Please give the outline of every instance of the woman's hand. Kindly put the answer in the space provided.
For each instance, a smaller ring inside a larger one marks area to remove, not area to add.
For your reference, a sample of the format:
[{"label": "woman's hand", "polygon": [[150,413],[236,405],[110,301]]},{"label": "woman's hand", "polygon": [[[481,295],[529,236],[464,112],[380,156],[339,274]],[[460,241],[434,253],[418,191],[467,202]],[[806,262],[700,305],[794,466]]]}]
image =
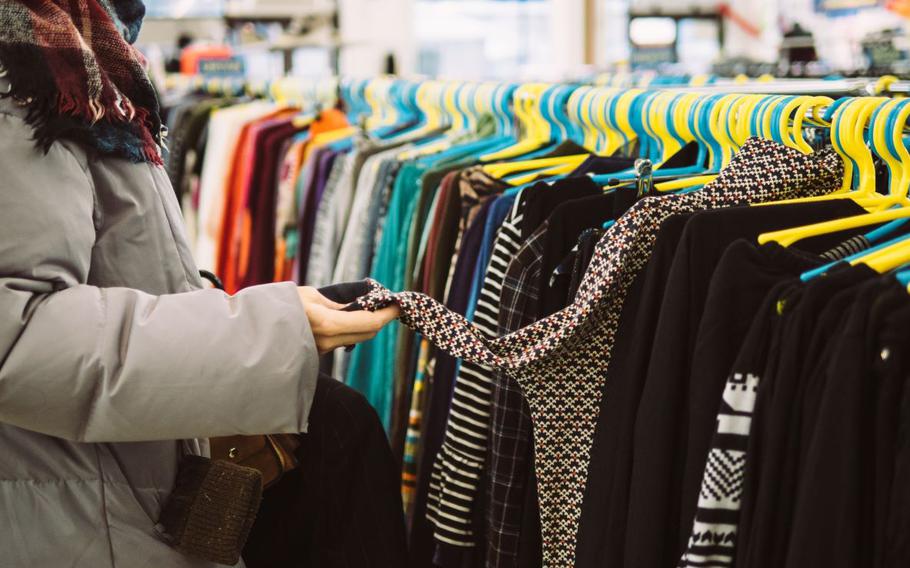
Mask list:
[{"label": "woman's hand", "polygon": [[340,347],[351,345],[372,339],[384,325],[397,318],[399,314],[398,306],[390,306],[374,312],[362,311],[341,312],[345,306],[329,300],[312,287],[298,287],[298,293],[307,315],[317,348],[322,355]]}]

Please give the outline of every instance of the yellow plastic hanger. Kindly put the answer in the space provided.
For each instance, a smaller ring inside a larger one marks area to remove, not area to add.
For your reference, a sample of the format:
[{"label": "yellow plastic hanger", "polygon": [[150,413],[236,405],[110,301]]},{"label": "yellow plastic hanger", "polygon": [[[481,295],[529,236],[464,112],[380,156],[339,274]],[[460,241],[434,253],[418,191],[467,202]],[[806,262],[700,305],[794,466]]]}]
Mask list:
[{"label": "yellow plastic hanger", "polygon": [[[910,174],[907,170],[910,165],[910,154],[903,142],[902,136],[908,113],[902,108],[891,123],[891,117],[900,106],[900,101],[883,98],[869,98],[871,107],[878,111],[869,127],[871,150],[885,161],[889,171],[889,190],[887,195],[881,195],[875,192],[875,172],[868,146],[863,146],[863,153],[868,155],[868,163],[865,168],[873,171],[866,173],[865,179],[861,178],[859,191],[864,199],[871,202],[867,208],[877,210],[885,210],[897,205],[905,207],[910,206],[910,202],[907,198],[907,192],[910,185]],[[887,136],[892,136],[899,156],[894,156],[887,143]]]},{"label": "yellow plastic hanger", "polygon": [[674,128],[681,138],[688,141],[694,141],[696,138],[689,125],[689,117],[693,111],[695,104],[701,99],[700,95],[693,93],[687,93],[680,99],[675,108],[673,115]]},{"label": "yellow plastic hanger", "polygon": [[775,111],[783,105],[785,97],[778,95],[769,95],[764,98],[764,104],[757,109],[756,131],[755,135],[760,138],[767,140],[773,139],[772,126],[772,117]]},{"label": "yellow plastic hanger", "polygon": [[[814,111],[819,112],[822,107],[827,106],[833,103],[833,98],[822,96],[802,96],[796,98],[785,106],[780,116],[779,130],[784,138],[784,144],[808,155],[814,151],[803,135],[803,126],[809,113]],[[792,114],[792,126],[789,119]]]},{"label": "yellow plastic hanger", "polygon": [[877,272],[881,274],[894,270],[909,263],[910,261],[910,242],[899,242],[857,260],[852,264],[857,264],[861,263],[865,264]]},{"label": "yellow plastic hanger", "polygon": [[610,155],[624,144],[624,134],[607,113],[612,105],[618,105],[620,100],[628,91],[615,87],[595,89],[585,102],[591,123],[594,129],[593,148],[598,155]]},{"label": "yellow plastic hanger", "polygon": [[595,132],[594,147],[596,153],[600,155],[609,155],[612,149],[622,146],[622,135],[608,119],[607,110],[623,93],[621,89],[613,87],[594,90],[586,101],[587,111]]},{"label": "yellow plastic hanger", "polygon": [[758,106],[764,98],[762,95],[745,95],[742,100],[733,130],[736,143],[741,146],[751,136],[757,135],[757,133],[752,131],[752,118],[757,111]]},{"label": "yellow plastic hanger", "polygon": [[[902,180],[906,174],[901,160],[892,153],[887,143],[887,122],[896,107],[901,103],[897,100],[890,100],[880,107],[870,127],[870,139],[874,152],[886,163],[889,174],[889,196],[899,196],[906,193],[906,188],[901,187]],[[894,130],[902,130],[902,126]]]},{"label": "yellow plastic hanger", "polygon": [[688,140],[678,138],[671,133],[668,123],[670,118],[669,111],[670,105],[676,97],[674,93],[666,91],[659,93],[653,97],[649,110],[643,118],[643,125],[649,136],[659,141],[661,152],[657,167],[664,163],[683,148],[684,143]]},{"label": "yellow plastic hanger", "polygon": [[733,139],[728,133],[727,122],[732,119],[731,107],[739,99],[740,95],[732,94],[723,97],[712,109],[709,123],[712,136],[720,143],[722,167],[726,167],[732,160],[734,154],[738,151],[739,147]]},{"label": "yellow plastic hanger", "polygon": [[553,171],[555,175],[564,171],[554,169],[568,166],[570,171],[574,169],[584,161],[589,155],[585,155],[564,156],[509,162],[504,162],[484,165],[483,170],[491,176],[500,178],[506,176],[519,172],[531,170],[542,170]]},{"label": "yellow plastic hanger", "polygon": [[[900,203],[904,196],[880,196],[875,193],[874,164],[869,153],[867,162],[866,154],[869,150],[865,145],[863,138],[864,129],[872,110],[889,100],[885,98],[873,97],[863,97],[843,104],[834,115],[831,128],[837,129],[839,136],[832,136],[832,142],[835,148],[849,164],[851,158],[858,160],[859,186],[857,190],[834,195],[828,198],[848,197],[866,201],[862,205],[870,204],[881,207],[891,207],[896,203]],[[910,217],[910,208],[904,207],[899,209],[887,209],[853,217],[765,233],[759,236],[759,243],[775,241],[783,246],[787,246],[806,238],[877,224]],[[869,256],[874,259],[884,257],[884,252],[894,250],[889,247]],[[871,166],[873,170],[871,176],[862,171]],[[844,171],[852,172],[852,165]],[[879,119],[886,120],[880,113]]]},{"label": "yellow plastic hanger", "polygon": [[[884,105],[876,117],[871,128],[872,148],[888,165],[890,177],[889,196],[882,201],[900,204],[903,208],[884,211],[897,213],[910,211],[910,203],[907,199],[907,166],[910,161],[910,156],[903,142],[903,132],[908,112],[900,100],[891,100]],[[910,262],[910,241],[902,240],[889,246],[862,256],[852,261],[852,265],[865,264],[880,274],[902,267]],[[899,156],[893,154],[887,144],[886,136],[893,136],[896,150]],[[894,122],[889,125],[890,117],[896,109],[900,109],[895,116]]]},{"label": "yellow plastic hanger", "polygon": [[717,174],[706,174],[702,175],[696,175],[658,183],[654,186],[657,191],[662,192],[673,192],[697,186],[704,185],[713,181],[717,178]]},{"label": "yellow plastic hanger", "polygon": [[377,92],[380,87],[380,82],[384,80],[381,78],[375,78],[368,81],[363,90],[364,99],[370,107],[370,112],[365,121],[367,129],[374,129],[384,122],[385,118],[385,110],[380,103]]},{"label": "yellow plastic hanger", "polygon": [[[698,129],[692,130],[690,123],[691,118],[697,126],[699,114],[703,109],[702,105],[706,95],[694,93],[688,93],[679,100],[674,110],[672,118],[675,130],[684,140],[691,141],[697,140],[700,144],[704,144],[705,140]],[[658,192],[671,192],[703,184],[713,179],[713,175],[706,176],[692,176],[656,183],[653,188]]]},{"label": "yellow plastic hanger", "polygon": [[602,103],[600,100],[605,92],[611,89],[605,87],[587,88],[583,86],[581,98],[578,101],[579,108],[577,109],[578,115],[581,121],[583,131],[585,136],[583,146],[591,150],[597,154],[604,143],[602,141],[605,135],[603,128],[598,125],[596,114],[596,109],[602,108]]},{"label": "yellow plastic hanger", "polygon": [[910,217],[910,208],[900,208],[870,213],[803,226],[795,228],[790,228],[761,234],[758,239],[759,244],[763,244],[774,241],[782,246],[787,247],[803,239],[873,225],[879,224]]},{"label": "yellow plastic hanger", "polygon": [[425,118],[425,122],[422,128],[418,129],[415,135],[419,135],[437,130],[445,126],[446,120],[440,102],[442,88],[440,83],[436,81],[428,81],[420,84],[417,91],[416,96],[417,105],[421,112]]},{"label": "yellow plastic hanger", "polygon": [[[705,132],[699,127],[703,113],[708,112],[707,103],[710,98],[706,95],[697,95],[693,98],[683,100],[687,104],[677,109],[674,121],[678,132],[683,132],[692,139],[709,148],[709,152],[713,151],[712,146],[709,142],[709,138],[713,136],[716,129],[713,125]],[[661,192],[677,191],[703,185],[712,181],[718,176],[714,172],[701,175],[697,174],[679,179],[656,183],[654,187],[656,191]],[[689,117],[696,128],[692,131],[689,126]],[[736,120],[736,115],[730,115],[729,120]],[[736,128],[734,123],[730,128]],[[734,101],[731,97],[730,102]]]},{"label": "yellow plastic hanger", "polygon": [[465,121],[464,128],[469,131],[473,132],[477,130],[480,117],[476,111],[472,107],[470,102],[473,98],[473,94],[479,89],[480,85],[473,83],[464,85],[456,95],[456,106],[461,109]]},{"label": "yellow plastic hanger", "polygon": [[[588,158],[589,154],[575,155],[487,164],[483,166],[485,172],[494,177],[500,178],[519,172],[531,172],[527,175],[511,180],[511,183],[519,184],[536,179],[539,176],[551,176],[569,173],[578,167],[584,160]],[[527,106],[523,108],[523,113],[527,113],[528,126],[529,130],[528,138],[539,148],[552,140],[552,126],[544,117],[541,111],[541,106],[542,97],[551,86],[540,84],[533,91],[533,98],[527,98]],[[480,159],[489,158],[498,159],[499,153],[495,153]]]},{"label": "yellow plastic hanger", "polygon": [[582,86],[575,89],[568,99],[567,106],[567,114],[572,121],[579,126],[582,132],[582,145],[588,149],[594,149],[594,145],[596,137],[592,123],[588,120],[587,107],[586,101],[594,89],[591,87]]},{"label": "yellow plastic hanger", "polygon": [[[718,142],[720,150],[722,167],[726,167],[740,147],[751,135],[772,139],[772,120],[775,111],[787,98],[777,96],[771,97],[759,95],[743,95],[731,94],[723,97],[712,106],[708,123],[710,136]],[[658,191],[676,191],[697,185],[708,183],[716,178],[716,174],[707,174],[656,184]],[[705,112],[706,97],[695,105],[695,112]]]},{"label": "yellow plastic hanger", "polygon": [[[844,177],[840,191],[828,196],[787,200],[787,202],[802,202],[823,200],[836,196],[854,199],[870,197],[874,189],[874,165],[864,141],[863,135],[866,122],[874,108],[883,101],[872,97],[859,97],[842,104],[835,112],[830,123],[832,148],[841,156],[844,166]],[[870,174],[866,172],[865,185],[859,181],[859,188],[854,191],[854,159],[864,171],[871,168],[871,192],[868,182]]]},{"label": "yellow plastic hanger", "polygon": [[287,98],[286,98],[283,86],[283,81],[279,80],[274,80],[269,87],[269,94],[271,99],[275,101],[278,106],[283,107],[287,105]]},{"label": "yellow plastic hanger", "polygon": [[[845,175],[843,187],[838,191],[827,195],[771,202],[757,205],[773,205],[783,203],[814,202],[838,199],[850,199],[862,207],[872,212],[884,210],[907,201],[905,193],[883,196],[874,192],[874,171],[872,175],[873,182],[870,189],[868,185],[869,174],[865,186],[862,191],[852,189],[853,167],[849,151],[863,153],[864,142],[845,144],[845,140],[857,136],[857,121],[861,119],[859,113],[863,106],[870,105],[874,108],[882,103],[885,99],[869,97],[858,98],[843,104],[835,113],[830,123],[824,121],[822,107],[830,104],[826,97],[815,97],[803,103],[796,115],[811,124],[829,127],[839,135],[832,137],[832,145],[845,162]],[[801,130],[801,123],[797,118],[794,122],[793,134],[798,144],[805,141],[797,127]],[[884,124],[890,112],[883,110],[875,121]],[[910,153],[904,159],[910,166]],[[902,144],[898,144],[899,150],[907,151]],[[859,127],[860,137],[864,127]]]},{"label": "yellow plastic hanger", "polygon": [[609,129],[620,134],[620,138],[615,138],[612,144],[608,144],[605,149],[605,154],[610,156],[614,154],[625,146],[635,141],[637,134],[631,125],[631,107],[637,97],[645,91],[638,89],[630,89],[621,92],[616,101],[615,110],[606,117],[607,113],[598,113],[605,115],[605,119]]},{"label": "yellow plastic hanger", "polygon": [[[546,166],[539,170],[530,172],[524,175],[514,177],[509,179],[509,183],[513,185],[518,186],[530,183],[539,178],[566,175],[577,169],[590,155],[585,153],[585,155],[565,156],[553,159],[558,162],[550,166]],[[504,174],[493,177],[503,177],[511,172]]]},{"label": "yellow plastic hanger", "polygon": [[470,98],[471,104],[466,105],[470,116],[473,115],[473,122],[472,129],[476,130],[477,125],[481,117],[485,115],[494,115],[494,103],[496,91],[500,87],[496,84],[487,82],[477,84],[475,88],[466,95]]},{"label": "yellow plastic hanger", "polygon": [[451,117],[449,132],[454,133],[466,131],[468,126],[465,117],[459,110],[456,105],[456,94],[461,84],[453,81],[449,81],[444,84],[442,89],[443,93],[443,107],[449,117]]},{"label": "yellow plastic hanger", "polygon": [[[897,269],[910,263],[910,240],[902,240],[891,245],[862,256],[851,261],[851,265],[855,266],[863,263],[880,274],[881,274]],[[896,211],[902,211],[910,213],[910,208],[902,208]]]},{"label": "yellow plastic hanger", "polygon": [[874,111],[879,106],[885,103],[890,99],[883,97],[874,97],[860,104],[853,105],[857,110],[845,117],[850,121],[846,126],[852,128],[851,135],[846,138],[846,151],[856,162],[859,176],[858,191],[867,196],[875,194],[875,167],[871,151],[866,144],[864,136],[865,126]]},{"label": "yellow plastic hanger", "polygon": [[522,126],[522,139],[516,144],[496,152],[481,156],[480,160],[484,162],[490,162],[511,159],[532,152],[541,148],[549,142],[550,130],[549,125],[540,113],[539,104],[540,97],[549,85],[539,83],[525,84],[517,88],[513,97],[513,104],[516,116]]}]

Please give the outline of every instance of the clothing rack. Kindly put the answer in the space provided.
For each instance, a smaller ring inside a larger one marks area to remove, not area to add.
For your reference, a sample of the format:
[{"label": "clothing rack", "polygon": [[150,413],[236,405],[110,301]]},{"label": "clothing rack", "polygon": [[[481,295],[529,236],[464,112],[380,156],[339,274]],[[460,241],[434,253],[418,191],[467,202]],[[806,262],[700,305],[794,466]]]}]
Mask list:
[{"label": "clothing rack", "polygon": [[[736,539],[753,539],[745,568],[779,565],[776,539],[759,529],[739,537],[741,502],[733,489],[743,486],[758,503],[760,525],[790,530],[789,504],[794,503],[793,566],[829,565],[830,546],[813,536],[814,523],[824,524],[843,548],[854,542],[830,518],[861,532],[897,521],[851,522],[849,498],[864,488],[852,477],[843,490],[835,473],[851,470],[868,448],[842,424],[834,411],[800,398],[808,417],[824,416],[824,452],[783,456],[811,463],[841,515],[832,516],[812,491],[795,490],[783,504],[744,481],[749,435],[786,451],[787,430],[749,431],[753,413],[767,426],[770,418],[754,401],[767,361],[779,356],[756,344],[790,346],[804,341],[798,329],[772,341],[765,336],[800,319],[782,318],[802,296],[805,271],[852,268],[853,254],[887,250],[873,265],[893,268],[910,261],[910,246],[888,250],[907,215],[910,157],[904,141],[910,102],[886,96],[906,86],[890,78],[830,81],[723,81],[665,89],[581,84],[483,83],[380,78],[313,81],[290,78],[259,85],[194,78],[187,86],[225,97],[190,97],[168,117],[186,116],[169,167],[181,195],[197,261],[223,278],[228,292],[283,279],[314,286],[372,278],[376,283],[361,305],[372,308],[398,301],[410,328],[387,326],[371,341],[330,357],[334,374],[364,394],[386,427],[401,473],[401,495],[410,526],[411,559],[419,566],[643,566],[732,564]],[[835,336],[813,370],[846,368],[842,353],[866,362],[881,355],[853,336],[865,328],[830,324],[809,330]],[[834,373],[824,397],[851,394],[838,405],[865,399]],[[906,301],[901,282],[886,274],[876,285],[887,286],[889,301]],[[835,223],[837,232],[802,232],[814,223]],[[875,236],[855,220],[874,211]],[[814,479],[786,480],[786,488],[816,487]],[[782,250],[808,233],[806,251]],[[798,365],[801,353],[787,351],[785,369]],[[910,487],[910,470],[895,477],[896,487]],[[878,415],[853,406],[855,421]],[[851,380],[874,372],[854,364]],[[782,282],[794,296],[770,296]],[[777,463],[778,453],[762,453],[762,463]]]},{"label": "clothing rack", "polygon": [[[894,77],[835,79],[774,79],[770,77],[726,79],[708,75],[661,77],[649,72],[603,74],[575,84],[575,86],[591,85],[608,88],[634,88],[712,94],[801,95],[840,97],[910,94],[910,81],[902,81]],[[393,106],[391,91],[398,85],[409,85],[411,90],[416,90],[420,84],[439,82],[415,81],[390,77],[370,80],[336,77],[314,79],[283,77],[270,81],[248,81],[242,78],[168,75],[164,89],[168,92],[194,91],[223,96],[246,96],[269,99],[306,108],[330,106],[340,103],[339,89],[346,88],[350,94],[348,102],[356,98],[358,112],[365,114],[368,108],[381,109]],[[364,92],[368,86],[377,98],[372,107],[365,101]],[[505,83],[498,88],[513,91],[518,85]],[[449,84],[468,85],[467,83],[450,82]]]}]

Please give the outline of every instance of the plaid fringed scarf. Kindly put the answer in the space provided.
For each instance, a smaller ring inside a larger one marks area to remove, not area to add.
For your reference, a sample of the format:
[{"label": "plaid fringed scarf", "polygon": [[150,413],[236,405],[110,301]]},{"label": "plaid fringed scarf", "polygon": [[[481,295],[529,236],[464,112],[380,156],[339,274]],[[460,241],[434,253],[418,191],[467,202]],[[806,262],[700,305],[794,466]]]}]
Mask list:
[{"label": "plaid fringed scarf", "polygon": [[161,163],[159,148],[161,129],[157,96],[145,70],[145,58],[131,45],[138,34],[146,9],[140,0],[0,0],[0,74],[5,74],[12,88],[5,94],[28,109],[27,121],[34,127],[36,143],[45,150],[57,139],[71,139],[95,148],[102,154],[118,156],[137,162]]}]

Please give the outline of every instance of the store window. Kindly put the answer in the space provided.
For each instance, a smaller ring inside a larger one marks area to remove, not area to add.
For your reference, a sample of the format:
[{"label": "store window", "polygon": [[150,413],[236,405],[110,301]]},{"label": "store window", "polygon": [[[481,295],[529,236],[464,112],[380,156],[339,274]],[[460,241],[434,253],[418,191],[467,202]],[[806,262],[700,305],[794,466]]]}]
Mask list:
[{"label": "store window", "polygon": [[210,18],[223,16],[225,0],[153,0],[145,2],[147,18]]},{"label": "store window", "polygon": [[424,75],[479,80],[512,80],[542,76],[553,63],[554,49],[552,38],[552,11],[558,2],[553,0],[417,0],[415,16],[415,33],[418,49],[417,71]]}]

